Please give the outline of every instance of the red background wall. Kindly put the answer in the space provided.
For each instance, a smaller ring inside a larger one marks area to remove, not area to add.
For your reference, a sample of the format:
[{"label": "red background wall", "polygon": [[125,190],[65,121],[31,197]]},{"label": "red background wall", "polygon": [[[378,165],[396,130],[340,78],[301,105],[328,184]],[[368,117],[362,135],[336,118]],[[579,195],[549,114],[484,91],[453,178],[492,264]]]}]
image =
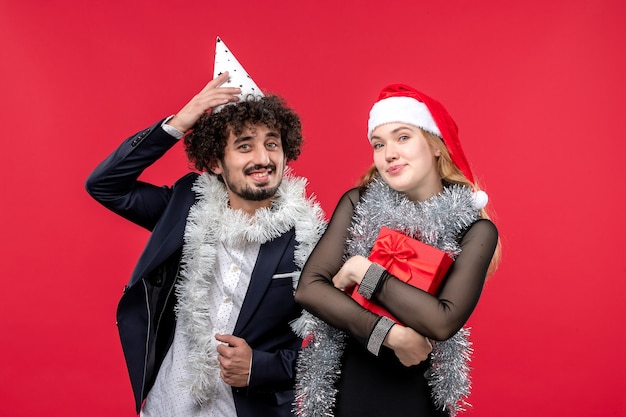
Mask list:
[{"label": "red background wall", "polygon": [[[351,186],[372,160],[365,136],[367,112],[381,87],[392,82],[406,82],[443,101],[459,125],[466,154],[490,196],[505,249],[502,267],[489,282],[471,322],[475,347],[471,416],[625,416],[624,301],[624,219],[623,120],[626,64],[623,2],[574,0],[509,2],[493,1],[387,1],[368,4],[357,0],[329,1],[156,2],[152,1],[2,0],[0,4],[0,112],[3,149],[0,153],[2,264],[0,300],[0,416],[133,416],[132,396],[115,327],[114,311],[119,297],[148,234],[101,208],[82,190],[85,177],[123,138],[176,111],[211,78],[215,36],[221,35],[261,87],[284,96],[302,116],[307,141],[301,159],[293,165],[296,173],[307,177],[329,215],[342,192]],[[167,185],[188,170],[181,148],[176,148],[144,176],[150,180]]]}]

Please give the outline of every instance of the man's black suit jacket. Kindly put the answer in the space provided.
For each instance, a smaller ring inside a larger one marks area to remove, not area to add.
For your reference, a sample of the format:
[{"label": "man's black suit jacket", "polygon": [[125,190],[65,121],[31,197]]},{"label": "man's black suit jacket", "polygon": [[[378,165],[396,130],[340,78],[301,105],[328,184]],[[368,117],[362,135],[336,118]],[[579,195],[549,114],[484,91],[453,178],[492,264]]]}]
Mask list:
[{"label": "man's black suit jacket", "polygon": [[[162,361],[172,341],[175,323],[173,308],[176,302],[174,292],[182,248],[187,215],[196,198],[191,188],[198,174],[191,173],[181,178],[171,187],[160,187],[137,180],[140,174],[178,142],[163,130],[160,122],[130,137],[92,172],[86,183],[86,189],[96,200],[114,212],[152,232],[144,250],[138,261],[118,306],[117,316],[118,328],[136,401],[137,413],[153,384]],[[291,416],[295,362],[301,342],[290,329],[289,322],[298,316],[301,310],[294,300],[291,278],[271,279],[275,274],[290,273],[298,269],[294,263],[295,234],[293,229],[282,236],[261,246],[250,284],[233,334],[246,340],[254,351],[250,384],[247,388],[232,388],[238,416]]]}]

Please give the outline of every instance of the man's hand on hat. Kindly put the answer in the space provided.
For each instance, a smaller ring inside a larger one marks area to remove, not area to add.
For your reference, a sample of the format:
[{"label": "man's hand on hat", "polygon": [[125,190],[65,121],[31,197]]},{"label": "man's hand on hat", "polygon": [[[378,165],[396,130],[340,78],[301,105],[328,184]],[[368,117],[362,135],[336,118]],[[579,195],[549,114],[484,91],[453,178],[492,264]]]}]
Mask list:
[{"label": "man's hand on hat", "polygon": [[228,72],[224,72],[210,82],[196,95],[174,116],[166,123],[183,133],[192,128],[199,118],[210,109],[231,102],[236,102],[240,100],[237,94],[241,93],[240,88],[226,87],[219,87],[228,80],[229,76]]}]

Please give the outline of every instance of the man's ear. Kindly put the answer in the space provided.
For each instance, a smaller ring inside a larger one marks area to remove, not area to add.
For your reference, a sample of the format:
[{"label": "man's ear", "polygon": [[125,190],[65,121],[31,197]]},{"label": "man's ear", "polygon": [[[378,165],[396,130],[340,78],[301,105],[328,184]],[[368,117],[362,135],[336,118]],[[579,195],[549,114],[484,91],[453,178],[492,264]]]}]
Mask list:
[{"label": "man's ear", "polygon": [[221,163],[218,159],[212,159],[209,164],[209,168],[211,172],[217,175],[219,175],[223,173],[223,171]]}]

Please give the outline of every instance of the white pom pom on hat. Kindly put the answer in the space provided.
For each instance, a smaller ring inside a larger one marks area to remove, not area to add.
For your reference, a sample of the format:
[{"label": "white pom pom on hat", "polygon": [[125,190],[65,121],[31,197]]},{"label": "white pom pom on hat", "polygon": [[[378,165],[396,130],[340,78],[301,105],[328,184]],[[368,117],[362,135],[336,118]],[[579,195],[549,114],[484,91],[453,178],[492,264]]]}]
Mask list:
[{"label": "white pom pom on hat", "polygon": [[477,210],[483,209],[487,204],[488,202],[488,197],[487,193],[481,190],[479,190],[472,193],[472,198],[473,200],[472,207]]}]

